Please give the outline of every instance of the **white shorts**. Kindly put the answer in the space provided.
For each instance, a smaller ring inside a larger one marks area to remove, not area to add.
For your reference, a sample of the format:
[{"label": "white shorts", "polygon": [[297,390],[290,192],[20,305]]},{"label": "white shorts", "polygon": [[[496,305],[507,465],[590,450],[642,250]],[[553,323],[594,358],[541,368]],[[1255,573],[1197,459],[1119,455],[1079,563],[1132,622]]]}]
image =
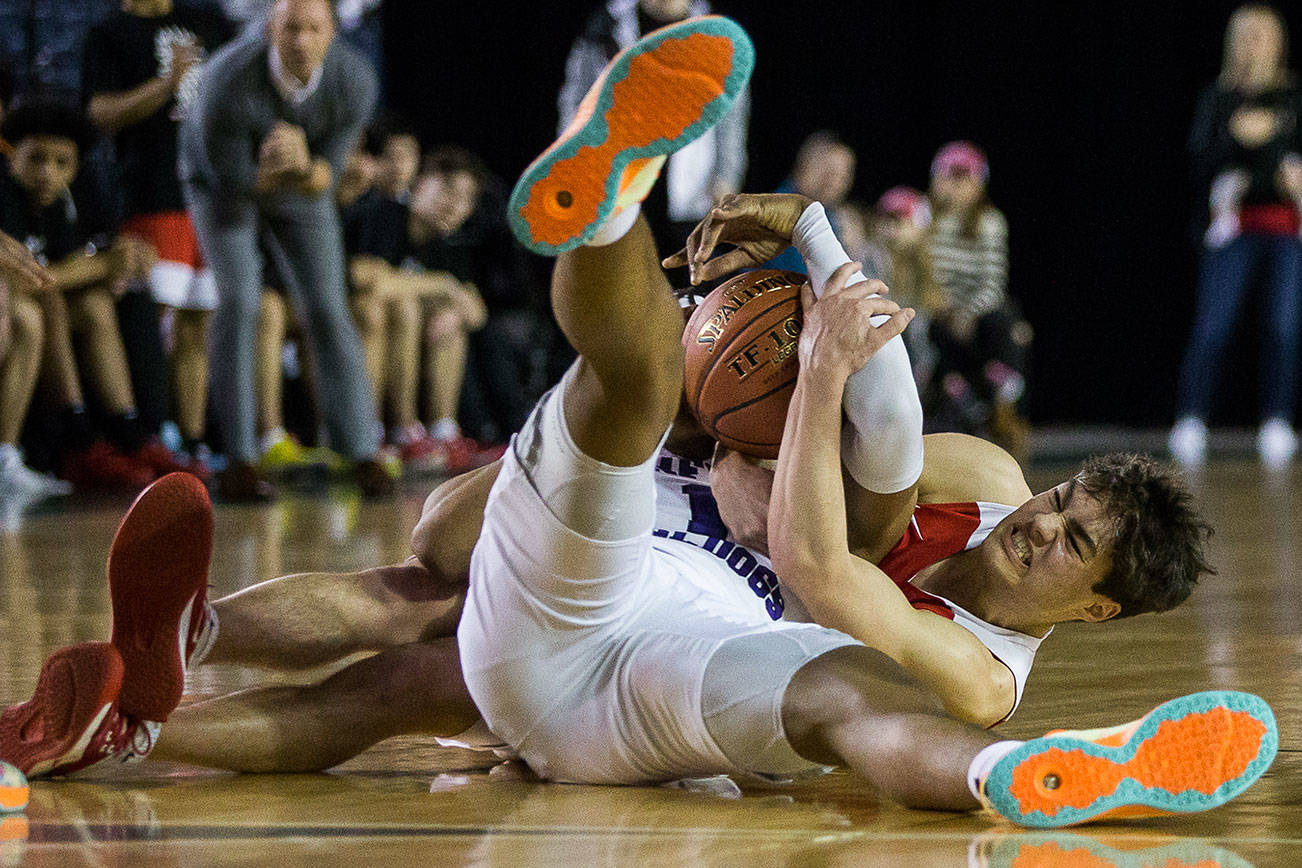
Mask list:
[{"label": "white shorts", "polygon": [[[857,643],[847,635],[815,625],[775,622],[740,611],[730,617],[728,603],[679,575],[683,563],[653,548],[654,490],[652,459],[637,468],[615,468],[579,453],[562,422],[563,385],[545,396],[509,449],[486,506],[483,528],[472,558],[470,587],[458,634],[465,683],[489,726],[543,778],[575,782],[625,784],[748,772],[787,777],[822,768],[792,751],[781,726],[781,700],[787,684],[800,666],[836,648]],[[632,520],[642,531],[612,542],[577,534],[553,508],[566,498],[541,496],[533,480],[568,479],[584,491],[588,516],[607,503],[625,528]],[[706,679],[712,657],[727,643],[764,633],[783,633],[795,640],[766,642],[752,665],[728,654],[728,678]],[[720,581],[737,581],[724,564]],[[708,679],[711,696],[702,694]]]}]

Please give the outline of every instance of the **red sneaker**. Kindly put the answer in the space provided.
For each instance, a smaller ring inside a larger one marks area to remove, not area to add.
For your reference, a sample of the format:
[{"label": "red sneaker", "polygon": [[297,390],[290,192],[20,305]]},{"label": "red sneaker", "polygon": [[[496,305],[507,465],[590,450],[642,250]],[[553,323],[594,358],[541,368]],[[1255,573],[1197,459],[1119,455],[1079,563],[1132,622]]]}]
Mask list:
[{"label": "red sneaker", "polygon": [[502,456],[506,447],[500,445],[488,446],[466,436],[459,436],[451,440],[440,441],[445,454],[445,472],[450,475],[458,475],[488,464]]},{"label": "red sneaker", "polygon": [[134,461],[103,440],[96,442],[86,449],[66,457],[60,469],[60,476],[80,488],[129,488],[135,490],[142,488],[154,480],[158,474],[151,468]]},{"label": "red sneaker", "polygon": [[440,442],[425,434],[398,444],[399,454],[405,470],[415,473],[440,473],[446,469],[447,456]]},{"label": "red sneaker", "polygon": [[116,703],[123,678],[123,663],[115,648],[107,643],[89,642],[61,649],[45,660],[32,699],[0,711],[0,755],[30,778],[69,774],[110,758],[123,761],[143,758],[152,748],[157,730],[121,714]]},{"label": "red sneaker", "polygon": [[203,481],[207,481],[211,475],[211,470],[202,457],[174,453],[157,439],[152,439],[128,457],[133,461],[151,468],[158,477],[175,472],[188,472]]},{"label": "red sneaker", "polygon": [[157,476],[178,472],[191,472],[190,465],[181,461],[164,445],[156,439],[151,439],[128,457],[134,461],[153,469]]},{"label": "red sneaker", "polygon": [[124,672],[119,704],[123,712],[140,721],[163,722],[183,695],[186,666],[210,620],[206,594],[213,529],[212,505],[204,486],[194,477],[183,472],[164,476],[140,494],[119,526],[109,556],[107,571],[113,618],[112,643],[122,657]]}]

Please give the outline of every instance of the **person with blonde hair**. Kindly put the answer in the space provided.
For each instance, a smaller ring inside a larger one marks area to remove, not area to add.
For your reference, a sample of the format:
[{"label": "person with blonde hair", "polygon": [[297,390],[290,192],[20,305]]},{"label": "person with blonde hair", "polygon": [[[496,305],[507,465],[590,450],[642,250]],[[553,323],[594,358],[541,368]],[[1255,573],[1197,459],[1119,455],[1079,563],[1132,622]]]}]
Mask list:
[{"label": "person with blonde hair", "polygon": [[1302,131],[1298,124],[1302,95],[1287,65],[1288,36],[1280,13],[1265,4],[1248,4],[1235,11],[1227,25],[1222,72],[1199,98],[1188,146],[1196,183],[1208,191],[1209,219],[1203,238],[1194,325],[1179,377],[1175,425],[1168,438],[1171,452],[1182,465],[1201,466],[1207,453],[1207,427],[1225,348],[1241,313],[1253,273],[1264,272],[1265,333],[1262,342],[1262,398],[1257,450],[1264,466],[1277,469],[1287,465],[1298,448],[1292,421],[1296,402],[1299,327],[1302,322],[1302,246],[1299,241],[1302,188]]}]

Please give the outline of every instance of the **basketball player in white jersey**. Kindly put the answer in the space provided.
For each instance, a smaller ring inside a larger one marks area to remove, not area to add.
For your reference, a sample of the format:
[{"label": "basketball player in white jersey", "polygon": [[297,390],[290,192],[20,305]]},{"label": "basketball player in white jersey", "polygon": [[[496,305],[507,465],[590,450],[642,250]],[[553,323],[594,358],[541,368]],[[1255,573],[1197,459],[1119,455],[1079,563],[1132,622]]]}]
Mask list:
[{"label": "basketball player in white jersey", "polygon": [[[654,247],[636,206],[665,156],[720,117],[749,72],[749,42],[734,24],[710,17],[656,32],[619,57],[594,89],[589,114],[524,174],[514,199],[536,250],[558,252],[553,309],[581,358],[539,406],[505,458],[488,497],[457,637],[465,683],[489,727],[543,778],[600,783],[635,783],[714,773],[793,778],[834,763],[847,764],[888,794],[912,806],[964,809],[983,801],[1018,822],[1051,825],[1082,821],[1139,803],[1160,811],[1211,808],[1248,786],[1270,763],[1277,739],[1268,707],[1245,693],[1198,694],[1165,704],[1143,720],[1109,734],[1118,748],[1067,733],[1025,743],[1002,742],[939,711],[935,696],[972,717],[1006,715],[1016,697],[1015,674],[990,690],[946,669],[989,658],[979,636],[936,612],[959,607],[937,596],[916,609],[883,571],[849,553],[841,482],[840,410],[853,378],[900,333],[910,314],[871,293],[871,284],[846,285],[855,268],[836,267],[816,304],[808,290],[800,376],[774,481],[768,538],[779,567],[815,615],[863,630],[888,630],[891,657],[829,627],[773,619],[782,598],[765,573],[753,585],[759,613],[725,591],[747,561],[686,534],[713,535],[709,520],[683,531],[655,535],[656,468],[682,391],[681,317],[654,259]],[[991,562],[1010,586],[1029,576],[1047,546],[1076,551],[1082,564],[1103,556],[1109,520],[1101,505],[1077,502],[1085,485],[1027,509],[1025,521],[1004,531],[1003,557]],[[1105,607],[1090,569],[1076,569],[1037,597],[1039,608],[1017,608],[1016,594],[991,595],[1031,628]],[[536,240],[551,218],[528,205],[557,184],[560,210],[593,208],[596,214],[560,243]],[[864,488],[908,501],[922,465],[920,444]],[[1190,773],[1174,794],[1153,784],[1131,760],[1139,743]],[[1217,767],[1208,796],[1204,752],[1222,754],[1224,738],[1250,739],[1243,768]],[[1050,751],[1068,756],[1033,795],[1018,787],[1020,776]],[[727,62],[703,98],[697,49]],[[691,122],[644,137],[638,123],[671,123],[685,104],[698,114]],[[841,616],[833,605],[848,590],[877,610]],[[1243,717],[1232,735],[1202,722],[1214,715]],[[1132,783],[1120,791],[1097,786],[1104,767]],[[569,159],[607,162],[604,176],[590,166],[565,176]],[[636,111],[639,95],[659,97],[660,112]],[[1164,739],[1166,721],[1188,730],[1179,744]],[[986,695],[1002,691],[1008,703],[996,709]],[[453,496],[481,481],[473,477],[457,482]],[[674,484],[690,476],[670,461]],[[612,181],[627,166],[625,191]]]}]

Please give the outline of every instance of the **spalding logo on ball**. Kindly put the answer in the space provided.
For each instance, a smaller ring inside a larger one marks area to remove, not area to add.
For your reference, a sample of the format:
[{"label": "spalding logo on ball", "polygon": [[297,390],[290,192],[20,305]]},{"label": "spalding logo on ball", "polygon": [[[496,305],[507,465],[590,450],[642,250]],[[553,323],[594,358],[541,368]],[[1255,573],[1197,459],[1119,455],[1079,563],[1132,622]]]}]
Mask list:
[{"label": "spalding logo on ball", "polygon": [[684,330],[686,396],[689,407],[704,429],[721,444],[759,458],[777,457],[787,411],[798,373],[797,342],[804,322],[798,294],[806,275],[785,271],[761,270],[742,274],[720,285],[699,304]]}]

